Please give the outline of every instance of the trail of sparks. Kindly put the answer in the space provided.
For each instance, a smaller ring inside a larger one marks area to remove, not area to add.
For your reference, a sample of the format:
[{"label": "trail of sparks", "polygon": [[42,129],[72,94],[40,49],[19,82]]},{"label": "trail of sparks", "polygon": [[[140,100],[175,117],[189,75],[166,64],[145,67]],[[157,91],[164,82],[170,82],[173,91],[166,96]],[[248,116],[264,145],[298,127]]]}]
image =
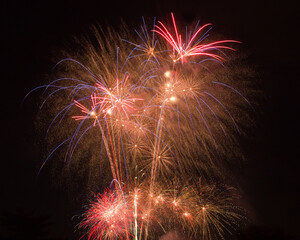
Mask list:
[{"label": "trail of sparks", "polygon": [[[52,121],[49,128],[57,121],[61,122],[64,117],[70,115],[79,123],[72,136],[58,145],[44,162],[38,174],[54,152],[68,142],[65,159],[71,159],[80,140],[93,129],[99,130],[93,136],[101,138],[101,162],[108,158],[108,166],[113,179],[112,186],[101,194],[94,194],[95,200],[90,203],[78,228],[87,230],[83,237],[90,239],[149,239],[157,237],[158,229],[165,231],[180,227],[183,231],[187,230],[193,235],[212,240],[223,236],[226,231],[230,232],[232,225],[243,217],[231,205],[233,200],[230,196],[230,191],[220,190],[215,187],[184,183],[176,185],[170,183],[174,179],[180,178],[186,180],[188,176],[218,166],[214,158],[222,155],[223,144],[230,141],[228,136],[233,125],[239,134],[241,130],[230,109],[230,103],[222,103],[227,95],[224,89],[234,93],[253,109],[248,99],[229,84],[218,81],[208,81],[201,65],[192,65],[192,60],[199,60],[203,63],[210,58],[223,63],[226,57],[220,56],[221,50],[235,50],[227,44],[240,43],[234,40],[223,40],[205,43],[211,24],[206,24],[186,33],[185,41],[176,23],[173,13],[171,13],[173,31],[160,21],[154,21],[153,27],[147,27],[144,19],[140,31],[136,31],[139,41],[122,39],[122,44],[129,44],[133,49],[128,48],[123,53],[118,46],[114,64],[112,61],[112,52],[108,50],[114,47],[111,35],[104,43],[99,39],[100,51],[88,46],[90,62],[86,64],[72,58],[66,58],[57,63],[56,68],[63,64],[74,64],[76,71],[70,68],[70,77],[61,77],[44,86],[45,90],[43,94],[50,91],[42,105],[63,92],[67,92],[71,103],[63,107]],[[203,153],[208,160],[196,158]],[[216,92],[215,86],[222,87],[222,92]],[[152,29],[150,34],[147,29]]]},{"label": "trail of sparks", "polygon": [[232,40],[223,40],[210,43],[206,44],[200,44],[201,40],[197,39],[198,35],[206,28],[212,24],[206,24],[196,30],[192,36],[185,42],[183,42],[181,33],[179,34],[173,13],[171,13],[172,20],[175,33],[175,36],[172,35],[168,29],[162,22],[158,21],[161,26],[155,25],[156,29],[153,31],[160,35],[171,45],[173,49],[177,54],[177,56],[173,58],[173,61],[176,62],[180,59],[183,63],[186,58],[193,56],[201,56],[210,57],[222,62],[224,58],[218,55],[210,52],[220,49],[227,49],[234,50],[234,49],[223,44],[230,43],[239,43],[238,41]]}]

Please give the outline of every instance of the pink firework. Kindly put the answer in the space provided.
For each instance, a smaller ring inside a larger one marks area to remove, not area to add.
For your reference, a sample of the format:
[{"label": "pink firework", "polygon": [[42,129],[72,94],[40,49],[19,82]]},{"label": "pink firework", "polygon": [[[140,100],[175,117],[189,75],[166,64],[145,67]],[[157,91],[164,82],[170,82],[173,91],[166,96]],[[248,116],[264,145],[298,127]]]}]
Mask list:
[{"label": "pink firework", "polygon": [[134,105],[136,101],[140,101],[144,99],[140,98],[132,97],[132,91],[126,85],[129,75],[126,75],[125,80],[121,85],[117,78],[116,85],[112,90],[112,88],[108,88],[96,82],[94,89],[96,90],[92,94],[89,99],[91,103],[91,108],[90,110],[74,99],[75,105],[82,110],[81,111],[85,115],[76,116],[71,117],[76,120],[83,120],[89,118],[95,118],[94,124],[95,126],[96,121],[100,116],[105,118],[109,115],[113,114],[113,112],[120,117],[128,119],[130,114],[137,109]]},{"label": "pink firework", "polygon": [[130,226],[130,219],[132,219],[132,213],[128,210],[127,205],[123,196],[121,192],[114,192],[108,189],[102,194],[95,195],[97,199],[93,202],[90,205],[84,216],[84,218],[79,227],[82,228],[88,229],[87,233],[82,236],[82,238],[86,235],[88,235],[88,239],[128,239],[130,238],[129,228]]},{"label": "pink firework", "polygon": [[199,38],[199,34],[211,24],[206,24],[194,31],[193,35],[186,39],[186,42],[183,42],[182,35],[178,33],[177,27],[173,13],[171,13],[173,25],[175,33],[174,37],[167,28],[162,22],[158,21],[160,26],[155,25],[156,29],[152,31],[157,33],[163,37],[172,47],[174,52],[178,53],[173,59],[174,63],[180,60],[183,62],[185,58],[192,56],[203,56],[210,57],[218,61],[222,62],[224,60],[221,56],[210,52],[219,49],[227,49],[234,50],[233,48],[223,45],[225,43],[239,43],[238,41],[232,40],[224,40],[213,42],[206,44],[200,44],[203,38]]},{"label": "pink firework", "polygon": [[[131,97],[132,93],[131,92],[127,92],[122,88],[124,87],[119,87],[118,81],[117,83],[115,91],[115,92],[109,90],[101,85],[97,83],[96,84],[97,89],[98,89],[102,90],[101,91],[100,95],[98,92],[93,94],[91,97],[94,106],[99,108],[105,115],[110,114],[115,110],[120,114],[124,113],[123,114],[125,115],[128,120],[130,118],[129,117],[128,113],[131,112],[136,109],[134,106],[135,101],[140,100],[144,100],[140,98]],[[127,75],[125,80],[125,84],[126,83],[129,76]]]}]

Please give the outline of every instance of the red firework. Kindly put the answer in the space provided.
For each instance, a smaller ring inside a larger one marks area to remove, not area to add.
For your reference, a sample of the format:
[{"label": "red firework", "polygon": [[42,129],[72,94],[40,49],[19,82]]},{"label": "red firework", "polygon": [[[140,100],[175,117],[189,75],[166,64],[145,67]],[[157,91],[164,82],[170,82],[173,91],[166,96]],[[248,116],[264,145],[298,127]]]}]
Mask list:
[{"label": "red firework", "polygon": [[101,194],[95,195],[97,200],[90,204],[89,209],[85,213],[83,221],[79,225],[80,228],[88,229],[87,233],[82,236],[81,238],[88,234],[88,239],[128,239],[132,235],[129,233],[130,225],[130,221],[132,218],[132,213],[127,207],[127,205],[121,191],[118,193],[111,190],[107,189],[102,196]]},{"label": "red firework", "polygon": [[173,57],[173,61],[176,62],[179,60],[184,61],[184,58],[191,56],[205,56],[210,57],[218,61],[222,62],[223,58],[217,54],[211,53],[211,51],[218,49],[227,49],[234,50],[233,48],[222,45],[225,43],[239,43],[238,41],[232,40],[224,40],[213,42],[206,44],[200,44],[205,37],[206,36],[199,37],[200,32],[212,24],[206,24],[194,31],[193,35],[186,39],[186,42],[183,42],[182,37],[178,32],[175,20],[173,13],[171,13],[173,25],[175,33],[174,37],[167,28],[162,22],[158,21],[160,26],[155,25],[156,29],[152,31],[157,33],[163,37],[172,47],[174,52],[177,52],[177,56]]}]

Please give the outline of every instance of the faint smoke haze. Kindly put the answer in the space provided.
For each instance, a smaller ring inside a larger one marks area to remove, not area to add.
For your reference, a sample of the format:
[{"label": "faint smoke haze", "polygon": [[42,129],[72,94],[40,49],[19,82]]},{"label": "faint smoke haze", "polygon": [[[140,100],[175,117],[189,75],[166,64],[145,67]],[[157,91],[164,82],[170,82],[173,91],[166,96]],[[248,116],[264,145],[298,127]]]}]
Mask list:
[{"label": "faint smoke haze", "polygon": [[173,232],[168,232],[159,238],[159,240],[187,240],[189,239],[185,238],[180,234],[175,231],[171,231]]}]

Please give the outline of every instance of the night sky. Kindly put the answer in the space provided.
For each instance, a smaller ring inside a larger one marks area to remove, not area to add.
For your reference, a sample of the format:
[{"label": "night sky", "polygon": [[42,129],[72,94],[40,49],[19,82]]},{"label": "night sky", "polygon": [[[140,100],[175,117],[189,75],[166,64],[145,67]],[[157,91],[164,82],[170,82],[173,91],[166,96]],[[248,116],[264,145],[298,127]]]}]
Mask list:
[{"label": "night sky", "polygon": [[200,19],[201,23],[212,22],[214,27],[213,31],[242,42],[241,51],[249,53],[248,64],[254,67],[258,74],[258,82],[264,96],[257,118],[257,125],[245,141],[243,152],[248,160],[235,172],[244,193],[243,199],[251,211],[251,219],[249,226],[231,239],[296,239],[300,231],[297,193],[299,189],[299,116],[299,83],[296,78],[296,54],[299,40],[296,36],[298,31],[296,1],[197,1],[183,0],[178,3],[163,0],[123,1],[116,0],[106,1],[47,1],[25,1],[5,0],[1,4],[1,47],[2,71],[1,117],[2,135],[0,170],[1,201],[0,216],[0,239],[76,239],[72,217],[81,213],[81,207],[76,199],[71,199],[64,189],[56,187],[45,173],[36,184],[35,179],[38,169],[43,161],[38,142],[44,140],[36,138],[35,122],[38,111],[38,94],[34,96],[22,105],[22,99],[34,87],[47,83],[43,76],[51,71],[53,64],[50,58],[65,46],[72,37],[80,34],[92,24],[119,26],[121,17],[129,26],[141,21],[142,16],[169,19],[172,10],[176,17],[187,23]]}]

